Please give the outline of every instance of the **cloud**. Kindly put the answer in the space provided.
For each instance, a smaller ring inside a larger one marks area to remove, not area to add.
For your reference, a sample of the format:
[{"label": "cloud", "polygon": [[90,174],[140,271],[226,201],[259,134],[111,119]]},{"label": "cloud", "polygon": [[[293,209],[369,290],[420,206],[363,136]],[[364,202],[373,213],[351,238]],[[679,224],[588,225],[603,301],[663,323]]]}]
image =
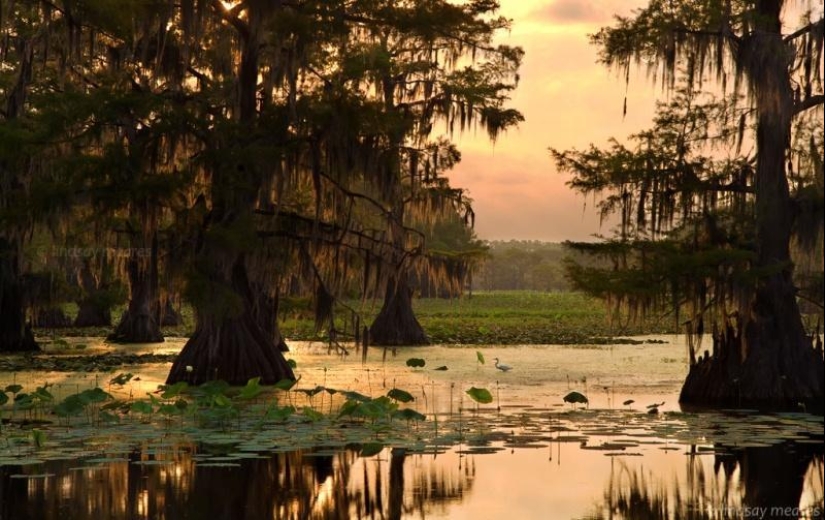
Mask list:
[{"label": "cloud", "polygon": [[632,1],[624,0],[551,0],[536,8],[531,12],[529,17],[545,23],[579,24],[600,25],[609,24],[615,15],[627,15],[635,8],[646,3],[639,0]]},{"label": "cloud", "polygon": [[534,12],[533,16],[543,21],[557,23],[597,23],[609,19],[610,14],[602,12],[594,7],[591,1],[577,0],[556,0],[551,3],[541,7]]}]

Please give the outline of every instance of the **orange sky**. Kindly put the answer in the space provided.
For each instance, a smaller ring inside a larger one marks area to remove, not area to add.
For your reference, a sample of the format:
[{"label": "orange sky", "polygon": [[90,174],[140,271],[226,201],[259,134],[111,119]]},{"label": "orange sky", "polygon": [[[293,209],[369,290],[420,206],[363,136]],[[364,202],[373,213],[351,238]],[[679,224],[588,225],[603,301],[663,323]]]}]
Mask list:
[{"label": "orange sky", "polygon": [[501,0],[501,14],[513,19],[513,31],[508,35],[502,35],[501,43],[522,46],[526,52],[519,87],[513,96],[512,105],[524,114],[526,121],[491,144],[482,130],[455,137],[463,154],[462,162],[449,175],[452,185],[469,190],[477,214],[476,231],[481,239],[587,240],[593,233],[609,233],[609,226],[600,227],[592,199],[587,200],[564,186],[570,176],[557,173],[547,149],[585,148],[590,144],[604,145],[610,137],[622,138],[649,126],[656,97],[663,97],[662,91],[642,74],[631,78],[627,117],[622,116],[625,87],[623,78],[596,63],[597,49],[589,44],[588,35],[611,23],[613,13],[629,14],[633,8],[646,4],[646,0]]}]

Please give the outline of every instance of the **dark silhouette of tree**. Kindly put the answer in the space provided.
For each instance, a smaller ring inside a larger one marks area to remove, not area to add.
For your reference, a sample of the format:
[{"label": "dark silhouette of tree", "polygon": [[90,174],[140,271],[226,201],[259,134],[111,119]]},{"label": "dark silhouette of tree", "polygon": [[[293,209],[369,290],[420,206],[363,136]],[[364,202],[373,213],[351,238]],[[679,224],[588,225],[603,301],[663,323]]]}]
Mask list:
[{"label": "dark silhouette of tree", "polygon": [[[574,174],[570,186],[584,193],[607,193],[601,207],[603,214],[620,213],[622,226],[616,238],[597,245],[577,244],[577,248],[612,260],[612,269],[572,269],[577,285],[637,311],[671,307],[678,319],[684,316],[693,337],[713,331],[713,351],[700,357],[692,350],[690,371],[680,397],[684,404],[797,408],[801,402],[821,410],[824,388],[822,349],[812,348],[801,318],[793,268],[802,253],[816,251],[815,243],[822,240],[823,175],[822,94],[823,21],[808,13],[799,29],[782,33],[792,13],[782,0],[651,2],[647,7],[594,35],[603,63],[628,72],[632,64],[645,62],[674,97],[670,103],[660,105],[654,128],[633,137],[633,148],[614,142],[609,149],[552,152],[560,169]],[[712,76],[724,95],[718,99],[703,99],[699,93]],[[813,2],[802,2],[803,7],[813,9]]]},{"label": "dark silhouette of tree", "polygon": [[[823,457],[822,447],[815,444],[784,444],[771,447],[758,447],[734,448],[717,446],[721,453],[714,456],[712,472],[707,471],[702,462],[705,457],[693,445],[686,460],[687,478],[685,482],[676,482],[676,489],[668,489],[668,483],[650,477],[620,462],[612,463],[610,477],[604,494],[605,504],[594,518],[636,518],[654,520],[677,518],[690,518],[698,520],[712,520],[735,517],[759,516],[768,519],[788,518],[790,510],[794,516],[811,515],[815,517],[817,509],[822,507],[822,495],[817,496],[817,488],[806,490],[806,478],[814,482],[822,477]],[[708,483],[716,490],[725,491],[708,492]]]},{"label": "dark silhouette of tree", "polygon": [[361,89],[371,90],[370,102],[378,107],[385,125],[376,137],[382,144],[375,175],[377,189],[387,204],[387,234],[395,247],[383,270],[387,273],[383,306],[370,328],[370,343],[377,345],[422,344],[429,342],[412,309],[411,272],[416,269],[416,263],[425,263],[427,269],[441,269],[448,264],[446,257],[434,258],[419,254],[408,255],[406,251],[426,246],[405,243],[409,236],[401,231],[427,216],[430,220],[444,207],[458,208],[472,218],[459,190],[452,189],[438,176],[461,158],[454,146],[444,139],[434,140],[432,134],[443,123],[448,134],[471,127],[481,127],[487,131],[491,139],[523,119],[519,112],[505,107],[508,93],[515,88],[522,49],[492,45],[493,35],[509,26],[509,20],[495,16],[496,2],[472,1],[463,4],[412,1],[408,2],[381,2],[374,15],[352,17],[357,29],[347,62],[364,64],[360,69],[350,68],[361,75],[357,80]]}]

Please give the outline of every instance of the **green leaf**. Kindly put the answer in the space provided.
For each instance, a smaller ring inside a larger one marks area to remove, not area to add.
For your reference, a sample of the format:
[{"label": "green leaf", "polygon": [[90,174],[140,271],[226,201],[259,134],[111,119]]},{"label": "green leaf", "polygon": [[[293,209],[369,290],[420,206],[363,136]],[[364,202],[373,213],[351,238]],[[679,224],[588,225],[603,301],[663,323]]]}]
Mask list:
[{"label": "green leaf", "polygon": [[86,403],[82,399],[79,394],[74,394],[69,396],[68,396],[60,403],[53,408],[54,413],[61,417],[69,417],[78,415],[84,411],[86,407]]},{"label": "green leaf", "polygon": [[38,386],[32,396],[33,397],[42,401],[53,401],[53,396],[46,388],[51,385],[47,384],[46,385],[39,387]]},{"label": "green leaf", "polygon": [[5,387],[4,391],[7,392],[11,392],[12,394],[16,394],[22,390],[23,389],[22,385],[16,384],[12,384]]},{"label": "green leaf", "polygon": [[290,359],[286,360],[288,364],[293,370],[296,369],[297,369],[297,362],[293,359]]},{"label": "green leaf", "polygon": [[410,393],[400,389],[394,388],[387,393],[387,396],[396,401],[404,403],[407,403],[415,400],[415,397]]},{"label": "green leaf", "polygon": [[266,418],[270,420],[281,421],[285,420],[296,412],[296,410],[293,406],[277,407],[269,409],[266,414]]},{"label": "green leaf", "polygon": [[114,424],[120,422],[120,417],[116,415],[106,411],[100,411],[99,416],[100,420],[108,424]]},{"label": "green leaf", "polygon": [[32,439],[33,443],[36,448],[42,448],[46,441],[46,434],[43,430],[37,429],[32,429]]},{"label": "green leaf", "polygon": [[589,402],[588,398],[585,395],[575,391],[573,391],[564,396],[563,401],[569,403],[576,403],[585,404]]},{"label": "green leaf", "polygon": [[363,394],[353,391],[343,391],[342,393],[346,399],[359,402],[367,402],[371,401],[371,398]]},{"label": "green leaf", "polygon": [[220,380],[212,380],[206,382],[202,384],[197,387],[197,393],[204,395],[210,395],[223,394],[229,389],[230,385],[226,381]]},{"label": "green leaf", "polygon": [[14,408],[19,409],[26,410],[32,408],[34,405],[34,400],[31,394],[25,393],[15,394],[14,401]]},{"label": "green leaf", "polygon": [[492,394],[487,389],[481,388],[472,387],[465,392],[476,402],[482,404],[490,404],[493,400]]},{"label": "green leaf", "polygon": [[164,385],[163,389],[163,393],[161,394],[161,398],[166,399],[172,399],[178,397],[182,392],[188,388],[188,383],[185,381],[180,381],[171,385]]},{"label": "green leaf", "polygon": [[348,416],[353,416],[360,415],[359,411],[362,404],[363,403],[355,400],[347,400],[341,407],[339,411],[339,417]]},{"label": "green leaf", "polygon": [[441,371],[447,371],[448,369],[448,367],[446,366],[440,366],[432,370]]},{"label": "green leaf", "polygon": [[85,390],[79,394],[80,398],[83,402],[87,404],[98,403],[104,402],[114,398],[110,394],[98,387],[93,388]]},{"label": "green leaf", "polygon": [[485,364],[485,359],[483,355],[480,351],[476,351],[477,357],[477,361],[481,364]]},{"label": "green leaf", "polygon": [[215,394],[212,401],[216,406],[224,408],[229,407],[233,404],[227,395],[222,394]]},{"label": "green leaf", "polygon": [[309,419],[313,422],[316,422],[322,419],[325,416],[321,413],[308,406],[303,407],[301,412],[303,416],[307,417]]},{"label": "green leaf", "polygon": [[415,368],[420,367],[424,367],[426,363],[424,359],[418,358],[411,358],[406,361],[406,366],[412,367]]},{"label": "green leaf", "polygon": [[249,379],[245,387],[243,387],[238,396],[239,398],[244,399],[251,399],[255,397],[261,393],[262,389],[260,385],[260,377],[255,377],[250,379]]},{"label": "green leaf", "polygon": [[360,457],[371,457],[376,455],[383,451],[384,447],[383,443],[373,442],[363,444],[359,453]]},{"label": "green leaf", "polygon": [[158,413],[165,415],[175,415],[179,414],[183,411],[172,404],[162,404],[158,409]]},{"label": "green leaf", "polygon": [[5,405],[9,400],[9,399],[8,395],[4,392],[0,392],[0,406]]},{"label": "green leaf", "polygon": [[101,410],[111,410],[124,409],[128,410],[128,403],[120,400],[115,400],[100,407]]},{"label": "green leaf", "polygon": [[132,402],[131,409],[134,412],[144,414],[149,414],[153,413],[154,409],[151,403],[144,400]]},{"label": "green leaf", "polygon": [[287,391],[294,387],[297,382],[296,380],[288,379],[282,379],[274,384],[273,386],[278,389],[282,390]]},{"label": "green leaf", "polygon": [[122,386],[128,382],[134,377],[132,373],[122,373],[117,376],[111,379],[110,379],[109,383],[113,385]]},{"label": "green leaf", "polygon": [[394,417],[400,418],[406,420],[424,421],[426,418],[426,416],[412,409],[407,408],[395,411],[393,414]]},{"label": "green leaf", "polygon": [[309,397],[313,397],[319,393],[325,390],[328,390],[324,387],[319,385],[314,388],[310,389],[297,389],[294,391],[303,393]]}]

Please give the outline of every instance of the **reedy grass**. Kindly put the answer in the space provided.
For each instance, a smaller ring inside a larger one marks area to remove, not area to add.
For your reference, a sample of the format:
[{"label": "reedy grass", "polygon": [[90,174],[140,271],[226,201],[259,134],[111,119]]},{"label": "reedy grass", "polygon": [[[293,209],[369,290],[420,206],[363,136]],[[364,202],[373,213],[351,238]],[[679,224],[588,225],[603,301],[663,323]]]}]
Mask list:
[{"label": "reedy grass", "polygon": [[[504,291],[479,291],[457,298],[417,298],[413,300],[414,312],[433,344],[581,344],[615,342],[617,337],[634,335],[676,333],[681,332],[669,317],[651,317],[634,324],[628,320],[609,320],[605,305],[601,300],[576,292]],[[306,298],[284,298],[279,318],[281,330],[289,341],[324,341],[328,339],[326,331],[316,332],[311,302]],[[381,306],[381,300],[347,300],[346,305],[359,311],[362,325],[371,323]],[[180,326],[162,328],[166,337],[187,337],[194,331],[194,321],[190,306],[184,305],[181,311],[183,322]],[[37,330],[42,335],[67,336],[104,336],[112,331],[107,328],[66,328],[50,330]],[[336,325],[340,330],[352,332],[352,325],[344,317],[349,313],[339,312]]]}]

